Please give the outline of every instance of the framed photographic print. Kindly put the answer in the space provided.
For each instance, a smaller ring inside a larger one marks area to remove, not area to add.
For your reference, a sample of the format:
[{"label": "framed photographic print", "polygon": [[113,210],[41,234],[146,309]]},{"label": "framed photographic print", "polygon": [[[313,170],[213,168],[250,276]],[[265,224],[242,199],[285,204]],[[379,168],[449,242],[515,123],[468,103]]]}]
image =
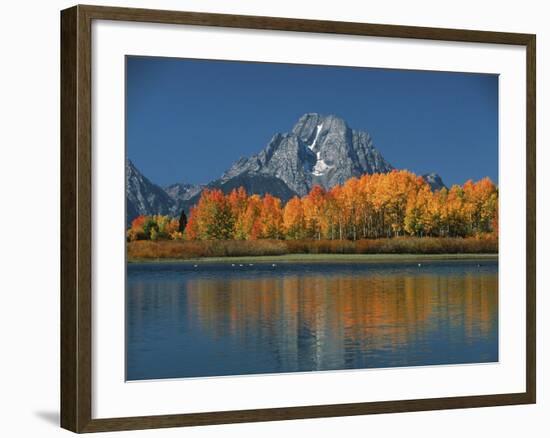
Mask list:
[{"label": "framed photographic print", "polygon": [[525,34],[88,6],[76,6],[61,12],[61,235],[61,424],[76,433],[535,403],[535,35]]}]

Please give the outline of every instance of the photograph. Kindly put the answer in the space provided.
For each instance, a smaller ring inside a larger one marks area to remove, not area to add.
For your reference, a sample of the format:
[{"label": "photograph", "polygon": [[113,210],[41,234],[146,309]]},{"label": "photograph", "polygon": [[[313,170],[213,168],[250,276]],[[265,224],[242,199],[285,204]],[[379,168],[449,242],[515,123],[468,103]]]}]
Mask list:
[{"label": "photograph", "polygon": [[544,47],[550,47],[550,28],[543,1],[445,4],[432,0],[381,2],[321,2],[224,0],[72,2],[4,2],[4,112],[2,161],[3,253],[2,375],[3,437],[53,438],[98,433],[101,438],[145,437],[226,438],[336,437],[361,434],[391,438],[543,437],[549,421],[550,379],[541,379],[550,329],[544,322],[550,303],[543,295],[550,283],[544,252],[550,245],[550,198],[544,170],[550,163],[544,144],[550,89],[543,83],[550,70]]},{"label": "photograph", "polygon": [[126,380],[143,380],[351,370],[358,369],[493,363],[499,361],[498,224],[499,213],[498,167],[499,75],[451,72],[136,56],[126,56],[125,134],[126,150]]}]

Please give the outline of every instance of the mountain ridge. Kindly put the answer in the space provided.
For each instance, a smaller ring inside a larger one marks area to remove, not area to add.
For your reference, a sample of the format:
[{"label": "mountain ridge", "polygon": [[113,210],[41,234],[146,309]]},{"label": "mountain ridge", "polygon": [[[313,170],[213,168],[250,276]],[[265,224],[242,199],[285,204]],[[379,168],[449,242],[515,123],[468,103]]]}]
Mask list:
[{"label": "mountain ridge", "polygon": [[140,215],[161,214],[172,214],[174,210],[175,204],[172,198],[160,187],[153,183],[140,172],[135,166],[131,160],[127,158],[125,163],[126,183],[126,210],[127,226],[136,217]]},{"label": "mountain ridge", "polygon": [[[222,190],[225,194],[240,186],[244,187],[248,193],[262,195],[269,193],[285,202],[294,196],[305,196],[316,184],[328,189],[342,184],[350,178],[367,174],[391,172],[394,168],[376,148],[369,133],[350,128],[344,119],[333,115],[323,115],[316,113],[307,113],[300,117],[288,133],[275,133],[265,147],[252,156],[239,158],[217,179],[205,185],[194,185],[183,182],[172,184],[162,188],[153,183],[141,174],[128,158],[127,163],[126,185],[127,203],[127,216],[130,221],[132,214],[163,214],[179,215],[180,210],[188,211],[197,201],[205,188]],[[421,175],[434,191],[446,186],[439,175],[435,173]]]}]

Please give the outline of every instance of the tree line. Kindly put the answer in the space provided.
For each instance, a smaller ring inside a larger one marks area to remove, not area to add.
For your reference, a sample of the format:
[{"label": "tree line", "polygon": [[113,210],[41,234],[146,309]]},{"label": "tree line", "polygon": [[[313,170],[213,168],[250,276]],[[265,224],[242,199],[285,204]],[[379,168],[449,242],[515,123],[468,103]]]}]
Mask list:
[{"label": "tree line", "polygon": [[250,195],[241,187],[226,194],[217,189],[205,189],[196,205],[192,207],[187,218],[184,213],[177,219],[166,216],[140,216],[133,221],[128,233],[128,240],[155,239],[219,240],[300,239],[356,240],[405,236],[426,237],[469,237],[487,234],[498,235],[498,188],[487,178],[433,191],[423,178],[408,171],[396,170],[383,174],[366,174],[358,178],[352,178],[328,191],[317,185],[304,197],[295,196],[285,204],[272,195]]}]

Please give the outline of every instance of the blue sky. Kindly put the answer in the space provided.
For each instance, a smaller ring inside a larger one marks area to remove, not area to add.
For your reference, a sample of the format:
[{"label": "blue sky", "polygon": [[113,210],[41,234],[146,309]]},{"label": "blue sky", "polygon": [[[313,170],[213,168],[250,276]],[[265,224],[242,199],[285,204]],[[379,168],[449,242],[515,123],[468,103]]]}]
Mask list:
[{"label": "blue sky", "polygon": [[206,183],[218,177],[238,158],[260,152],[276,132],[288,132],[302,114],[309,112],[336,115],[346,120],[352,129],[369,131],[378,150],[395,168],[405,168],[419,174],[431,172],[439,173],[447,185],[488,176],[498,184],[498,77],[494,75],[320,66],[216,61],[147,57],[127,57],[126,119],[127,155],[150,181],[163,186],[175,182]]}]

